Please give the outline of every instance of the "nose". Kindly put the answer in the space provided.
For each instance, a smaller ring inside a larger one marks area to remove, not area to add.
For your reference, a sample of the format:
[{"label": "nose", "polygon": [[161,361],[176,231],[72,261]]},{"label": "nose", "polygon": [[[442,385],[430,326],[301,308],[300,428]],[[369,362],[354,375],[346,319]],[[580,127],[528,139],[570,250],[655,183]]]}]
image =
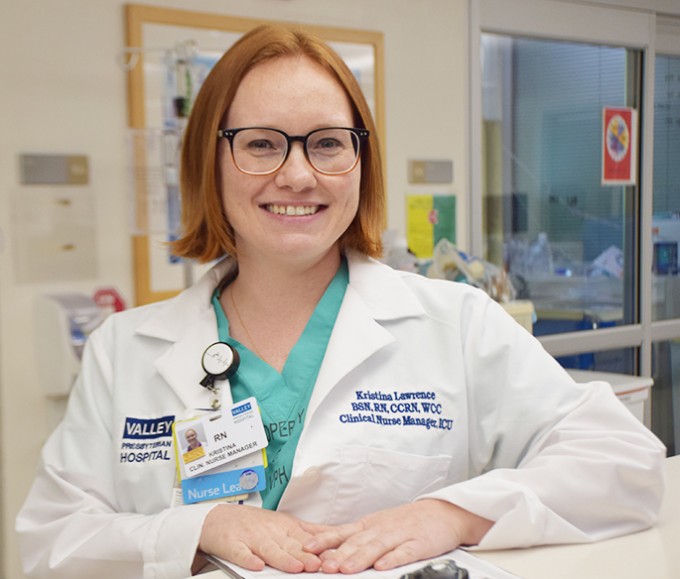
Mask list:
[{"label": "nose", "polygon": [[312,188],[316,185],[316,172],[308,160],[305,154],[303,144],[299,142],[293,142],[291,146],[288,156],[281,168],[276,172],[275,182],[277,186],[284,188],[288,188],[296,192],[300,192]]}]

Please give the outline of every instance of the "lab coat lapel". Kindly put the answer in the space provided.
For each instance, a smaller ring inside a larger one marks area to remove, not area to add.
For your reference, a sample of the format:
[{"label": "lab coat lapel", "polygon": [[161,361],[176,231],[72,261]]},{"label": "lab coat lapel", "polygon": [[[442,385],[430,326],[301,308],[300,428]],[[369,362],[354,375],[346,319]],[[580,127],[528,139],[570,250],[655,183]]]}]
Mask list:
[{"label": "lab coat lapel", "polygon": [[[212,400],[212,394],[199,383],[205,376],[201,362],[203,353],[208,346],[218,340],[216,317],[211,302],[212,293],[219,282],[234,263],[229,260],[224,260],[209,271],[193,286],[171,300],[160,310],[137,329],[137,333],[171,343],[156,360],[154,365],[159,374],[176,394],[188,410],[209,407]],[[230,385],[226,381],[221,384],[223,393],[222,400],[225,405],[231,403]]]},{"label": "lab coat lapel", "polygon": [[[307,421],[336,384],[376,353],[393,342],[395,338],[380,322],[424,315],[424,310],[402,278],[402,274],[365,256],[350,252],[348,256],[350,280],[308,408]],[[216,319],[210,300],[213,290],[234,262],[225,260],[210,271],[194,286],[184,292],[138,329],[141,334],[173,342],[155,362],[156,369],[188,409],[209,407],[212,395],[199,384],[204,376],[201,360],[205,348],[218,340]],[[225,381],[223,404],[232,403],[229,387]]]},{"label": "lab coat lapel", "polygon": [[[203,353],[208,346],[218,340],[216,319],[211,307],[203,311],[199,318],[187,328],[180,340],[176,342],[155,362],[155,366],[160,375],[169,385],[189,410],[200,408],[209,408],[212,400],[212,395],[208,389],[202,386],[200,382],[205,376],[201,362]],[[220,388],[227,394],[223,399],[224,404],[229,404],[231,400],[228,383],[223,383]]]},{"label": "lab coat lapel", "polygon": [[332,334],[309,404],[307,415],[307,421],[332,388],[336,384],[346,375],[375,353],[395,340],[393,336],[374,320],[362,299],[350,285],[346,291],[345,297]]},{"label": "lab coat lapel", "polygon": [[371,259],[350,251],[348,257],[350,280],[309,404],[306,418],[307,422],[333,387],[352,371],[379,351],[395,341],[394,336],[379,322],[424,315],[424,310],[404,281],[399,273],[386,266]]}]

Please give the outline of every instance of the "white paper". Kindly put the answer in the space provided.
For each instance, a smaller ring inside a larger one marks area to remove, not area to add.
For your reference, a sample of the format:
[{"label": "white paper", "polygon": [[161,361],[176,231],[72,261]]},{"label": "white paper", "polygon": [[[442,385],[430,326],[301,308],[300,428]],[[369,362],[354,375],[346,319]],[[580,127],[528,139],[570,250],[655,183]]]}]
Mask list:
[{"label": "white paper", "polygon": [[[360,573],[349,575],[335,575],[335,577],[350,577],[354,579],[396,579],[405,573],[411,572],[426,566],[429,562],[444,559],[453,559],[459,567],[467,569],[470,579],[520,579],[519,577],[506,571],[463,550],[457,549],[449,553],[426,561],[421,561],[388,571],[378,571],[370,569]],[[269,567],[261,571],[251,571],[208,555],[209,560],[223,570],[225,574],[233,579],[266,579],[287,577],[292,575]],[[329,579],[330,575],[322,573],[304,573],[294,575],[302,579],[315,578]]]}]

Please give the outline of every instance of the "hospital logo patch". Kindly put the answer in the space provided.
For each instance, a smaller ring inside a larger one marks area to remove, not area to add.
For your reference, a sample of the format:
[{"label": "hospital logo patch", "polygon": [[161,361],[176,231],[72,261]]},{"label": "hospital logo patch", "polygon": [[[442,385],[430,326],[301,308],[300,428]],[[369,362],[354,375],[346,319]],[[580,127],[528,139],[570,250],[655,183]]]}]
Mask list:
[{"label": "hospital logo patch", "polygon": [[175,419],[174,415],[156,418],[148,419],[144,418],[126,417],[123,428],[120,452],[120,463],[142,463],[172,461],[172,425]]},{"label": "hospital logo patch", "polygon": [[172,436],[172,425],[175,419],[173,415],[154,419],[144,419],[129,417],[125,419],[123,438],[130,439],[147,439]]}]

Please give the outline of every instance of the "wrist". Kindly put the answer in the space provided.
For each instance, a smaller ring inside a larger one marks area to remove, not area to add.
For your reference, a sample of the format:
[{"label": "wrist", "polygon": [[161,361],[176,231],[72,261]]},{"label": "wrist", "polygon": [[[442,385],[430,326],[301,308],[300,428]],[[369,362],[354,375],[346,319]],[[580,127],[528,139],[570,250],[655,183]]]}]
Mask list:
[{"label": "wrist", "polygon": [[449,515],[448,519],[457,534],[460,545],[471,546],[479,544],[495,522],[475,514],[455,504],[437,499],[430,499],[443,505]]}]

